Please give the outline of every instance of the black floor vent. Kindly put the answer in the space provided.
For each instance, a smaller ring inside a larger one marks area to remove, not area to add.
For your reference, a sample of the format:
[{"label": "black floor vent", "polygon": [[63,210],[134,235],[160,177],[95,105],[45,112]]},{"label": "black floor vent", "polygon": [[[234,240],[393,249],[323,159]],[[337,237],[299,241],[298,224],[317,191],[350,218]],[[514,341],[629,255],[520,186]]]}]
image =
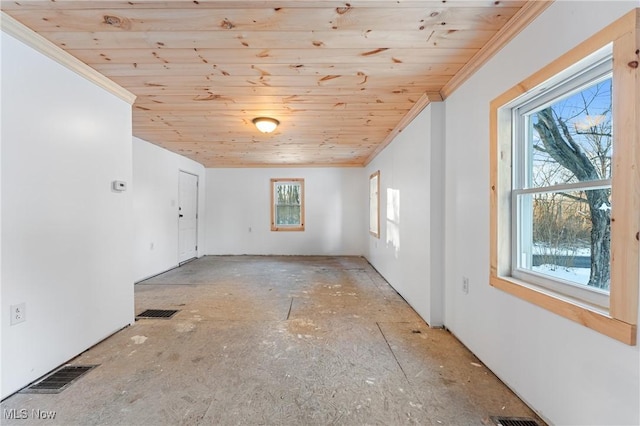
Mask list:
[{"label": "black floor vent", "polygon": [[68,365],[62,367],[40,381],[27,387],[20,392],[25,393],[56,394],[61,392],[82,376],[99,365],[80,366],[74,365]]},{"label": "black floor vent", "polygon": [[492,416],[491,419],[495,425],[500,426],[539,426],[538,422],[532,418],[514,417],[502,417]]},{"label": "black floor vent", "polygon": [[153,309],[149,309],[137,315],[138,319],[144,318],[144,319],[148,318],[152,318],[169,319],[179,311],[177,310],[167,310]]}]

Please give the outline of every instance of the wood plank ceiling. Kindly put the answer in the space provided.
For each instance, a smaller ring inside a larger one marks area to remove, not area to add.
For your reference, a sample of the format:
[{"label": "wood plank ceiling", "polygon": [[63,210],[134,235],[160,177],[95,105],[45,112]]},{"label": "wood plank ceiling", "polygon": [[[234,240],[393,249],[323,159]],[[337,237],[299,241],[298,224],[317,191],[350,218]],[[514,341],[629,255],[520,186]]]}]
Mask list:
[{"label": "wood plank ceiling", "polygon": [[[112,1],[68,0],[1,1],[3,11],[138,96],[133,108],[133,131],[136,136],[193,159],[208,167],[313,166],[363,166],[428,102],[440,100],[478,58],[486,44],[495,42],[504,26],[522,17],[527,1],[442,0],[428,1],[353,0],[348,3],[328,0],[256,1],[232,0],[162,1],[150,0]],[[260,134],[251,122],[257,116],[275,117],[281,124],[273,134]]]}]

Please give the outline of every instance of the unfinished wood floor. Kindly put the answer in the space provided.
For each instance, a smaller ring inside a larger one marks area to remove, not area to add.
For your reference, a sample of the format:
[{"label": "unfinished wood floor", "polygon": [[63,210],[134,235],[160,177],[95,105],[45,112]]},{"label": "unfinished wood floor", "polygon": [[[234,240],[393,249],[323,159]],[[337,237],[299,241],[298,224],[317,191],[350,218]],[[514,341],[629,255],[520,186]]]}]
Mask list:
[{"label": "unfinished wood floor", "polygon": [[2,403],[2,410],[55,410],[55,420],[3,420],[2,424],[125,425],[292,425],[362,424],[489,425],[491,415],[536,417],[528,408],[447,331],[430,328],[362,257],[212,257],[205,257],[135,286],[136,314],[146,309],[180,309],[172,319],[142,319],[74,359],[71,364],[101,364],[58,395],[16,394]]}]

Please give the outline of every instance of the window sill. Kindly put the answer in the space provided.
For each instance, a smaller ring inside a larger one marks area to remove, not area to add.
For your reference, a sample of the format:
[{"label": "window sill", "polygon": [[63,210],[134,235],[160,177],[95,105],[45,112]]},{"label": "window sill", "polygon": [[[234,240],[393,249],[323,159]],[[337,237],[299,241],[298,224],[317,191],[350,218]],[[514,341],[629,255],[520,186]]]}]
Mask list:
[{"label": "window sill", "polygon": [[272,226],[271,229],[271,231],[276,231],[280,232],[285,231],[283,232],[292,231],[304,231],[304,227],[298,227],[300,226],[292,227],[284,227]]},{"label": "window sill", "polygon": [[552,294],[529,284],[510,277],[490,276],[490,284],[494,287],[554,313],[628,345],[635,346],[637,333],[636,326],[611,317],[608,313],[600,309]]}]

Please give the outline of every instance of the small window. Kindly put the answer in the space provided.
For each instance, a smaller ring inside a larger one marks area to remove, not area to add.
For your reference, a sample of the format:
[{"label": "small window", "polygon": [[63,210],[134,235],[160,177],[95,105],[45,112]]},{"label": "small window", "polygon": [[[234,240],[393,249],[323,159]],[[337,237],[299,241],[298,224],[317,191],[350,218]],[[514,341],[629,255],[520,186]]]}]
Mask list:
[{"label": "small window", "polygon": [[271,231],[304,231],[304,179],[271,179]]},{"label": "small window", "polygon": [[377,238],[380,238],[380,230],[379,232],[380,224],[380,186],[380,171],[377,171],[370,175],[369,186],[369,231],[371,235]]},{"label": "small window", "polygon": [[630,345],[636,345],[638,312],[640,231],[640,181],[638,151],[640,144],[640,73],[638,66],[640,8],[636,9],[493,100],[490,109],[491,174],[490,179],[490,285],[512,295]]}]

